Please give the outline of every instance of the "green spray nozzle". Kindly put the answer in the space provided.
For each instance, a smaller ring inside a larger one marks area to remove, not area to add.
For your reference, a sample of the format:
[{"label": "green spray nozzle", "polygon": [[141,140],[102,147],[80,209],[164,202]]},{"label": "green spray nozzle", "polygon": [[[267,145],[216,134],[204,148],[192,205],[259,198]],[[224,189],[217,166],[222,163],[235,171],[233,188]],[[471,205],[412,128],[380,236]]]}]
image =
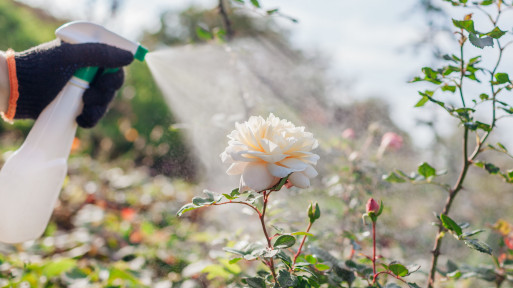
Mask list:
[{"label": "green spray nozzle", "polygon": [[140,61],[144,61],[144,59],[147,53],[148,53],[148,49],[141,45],[139,45],[137,49],[135,55],[134,53],[134,58]]}]

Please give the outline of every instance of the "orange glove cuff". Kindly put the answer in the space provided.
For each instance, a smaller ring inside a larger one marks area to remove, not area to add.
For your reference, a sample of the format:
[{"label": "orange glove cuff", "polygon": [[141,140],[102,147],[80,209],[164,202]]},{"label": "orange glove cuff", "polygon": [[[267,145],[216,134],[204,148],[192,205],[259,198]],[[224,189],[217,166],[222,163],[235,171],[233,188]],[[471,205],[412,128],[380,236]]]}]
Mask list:
[{"label": "orange glove cuff", "polygon": [[16,71],[15,52],[10,48],[6,53],[6,60],[8,69],[9,83],[10,87],[10,91],[8,103],[8,108],[6,113],[2,113],[2,118],[6,121],[12,123],[16,112],[17,103],[19,96],[18,85],[18,81]]}]

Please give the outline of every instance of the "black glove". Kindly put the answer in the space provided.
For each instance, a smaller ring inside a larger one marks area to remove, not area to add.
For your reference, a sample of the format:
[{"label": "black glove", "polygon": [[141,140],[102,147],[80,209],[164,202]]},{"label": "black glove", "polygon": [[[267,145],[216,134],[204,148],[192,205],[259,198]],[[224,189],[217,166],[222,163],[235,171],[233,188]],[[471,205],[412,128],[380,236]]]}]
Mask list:
[{"label": "black glove", "polygon": [[[104,44],[98,43],[70,44],[55,40],[22,52],[15,54],[19,96],[14,119],[22,119],[27,118],[36,119],[42,111],[58,94],[78,68],[94,66],[108,68],[116,68],[130,64],[134,58],[130,52]],[[84,107],[81,114],[77,118],[78,125],[85,128],[93,127],[104,114],[117,89],[121,88],[124,78],[122,69],[114,73],[101,75],[104,69],[100,69],[96,77],[90,84],[90,88],[86,90],[83,97]]]}]

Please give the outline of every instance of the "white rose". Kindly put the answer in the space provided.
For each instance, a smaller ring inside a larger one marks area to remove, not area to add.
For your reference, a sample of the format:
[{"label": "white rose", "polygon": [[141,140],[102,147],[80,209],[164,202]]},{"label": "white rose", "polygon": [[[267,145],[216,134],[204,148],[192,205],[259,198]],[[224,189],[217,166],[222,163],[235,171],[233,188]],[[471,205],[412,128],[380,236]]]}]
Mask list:
[{"label": "white rose", "polygon": [[267,119],[258,116],[252,116],[247,122],[235,124],[236,128],[228,136],[229,140],[228,146],[220,156],[223,162],[232,164],[225,173],[229,175],[241,175],[239,190],[244,191],[250,189],[257,191],[266,190],[277,184],[280,179],[290,174],[289,181],[292,185],[302,188],[310,187],[310,178],[317,176],[317,172],[313,166],[317,164],[319,155],[309,152],[318,146],[317,140],[313,138],[313,134],[304,131],[305,127],[297,127],[287,120],[278,118],[271,113]]}]

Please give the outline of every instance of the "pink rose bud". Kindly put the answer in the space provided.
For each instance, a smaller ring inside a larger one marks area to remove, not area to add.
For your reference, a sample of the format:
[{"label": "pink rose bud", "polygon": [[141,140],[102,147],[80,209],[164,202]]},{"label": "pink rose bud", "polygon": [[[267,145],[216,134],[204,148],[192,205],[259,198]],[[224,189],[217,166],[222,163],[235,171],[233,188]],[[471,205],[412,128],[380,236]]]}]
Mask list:
[{"label": "pink rose bud", "polygon": [[341,138],[348,139],[354,139],[355,137],[355,133],[353,129],[349,128],[348,128],[344,130],[341,135],[343,137]]},{"label": "pink rose bud", "polygon": [[366,206],[366,212],[369,213],[373,212],[371,213],[377,214],[379,212],[380,208],[378,203],[372,198],[370,198],[367,203]]},{"label": "pink rose bud", "polygon": [[393,148],[391,149],[397,150],[401,148],[403,144],[403,138],[397,134],[393,132],[388,132],[383,135],[380,146],[384,149],[388,147]]}]

